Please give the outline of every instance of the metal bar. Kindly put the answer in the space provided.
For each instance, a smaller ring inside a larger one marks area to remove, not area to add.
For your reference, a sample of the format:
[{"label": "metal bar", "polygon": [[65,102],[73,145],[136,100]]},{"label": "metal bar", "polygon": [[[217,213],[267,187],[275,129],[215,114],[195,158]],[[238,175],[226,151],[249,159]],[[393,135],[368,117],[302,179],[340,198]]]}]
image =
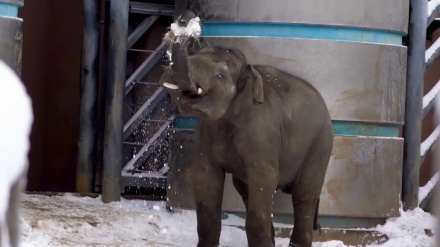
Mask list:
[{"label": "metal bar", "polygon": [[440,27],[440,18],[435,18],[432,23],[428,25],[427,31],[427,35],[426,40],[430,40],[430,41],[432,40],[432,36],[435,31],[437,31]]},{"label": "metal bar", "polygon": [[423,117],[425,117],[435,104],[436,99],[438,96],[440,92],[440,79],[436,84],[423,98]]},{"label": "metal bar", "polygon": [[122,119],[123,113],[124,87],[124,83],[126,76],[126,68],[128,25],[129,0],[118,0],[116,1],[110,1],[109,32],[108,73],[106,100],[106,112],[105,117],[103,161],[104,161],[103,173],[102,200],[105,203],[113,201],[119,201],[121,197],[121,191],[120,182],[122,162],[123,146],[122,142],[123,124]]},{"label": "metal bar", "polygon": [[158,119],[149,119],[144,121],[149,122],[157,122],[162,123],[167,121],[168,120]]},{"label": "metal bar", "polygon": [[142,146],[146,144],[142,143],[139,143],[127,142],[123,142],[123,144],[127,145],[138,146]]},{"label": "metal bar", "polygon": [[152,15],[167,16],[173,16],[174,14],[174,7],[170,5],[156,4],[137,2],[132,2],[131,0],[130,5],[130,11],[131,13],[144,14]]},{"label": "metal bar", "polygon": [[139,109],[129,120],[124,126],[123,129],[123,140],[126,140],[134,131],[139,125],[142,121],[144,117],[152,112],[153,110],[165,97],[167,95],[165,91],[162,87],[159,87],[154,93]]},{"label": "metal bar", "polygon": [[165,51],[166,46],[167,45],[163,42],[155,49],[160,51],[162,52],[157,52],[150,55],[136,70],[126,81],[125,84],[125,93],[126,95],[131,92],[134,86],[134,83],[139,80],[147,74],[162,57]]},{"label": "metal bar", "polygon": [[94,191],[94,156],[95,132],[94,115],[95,117],[97,95],[98,63],[99,37],[99,0],[83,0],[83,9],[84,13],[82,51],[81,78],[81,89],[79,135],[78,146],[78,155],[76,181],[76,191],[80,193],[88,193]]},{"label": "metal bar", "polygon": [[132,47],[139,39],[152,25],[158,18],[158,16],[150,16],[146,18],[133,30],[133,32],[128,36],[127,47],[128,49]]},{"label": "metal bar", "polygon": [[411,0],[411,11],[409,28],[408,49],[408,62],[405,104],[404,146],[404,158],[402,184],[402,199],[404,210],[413,209],[418,206],[419,171],[420,165],[420,153],[421,133],[424,73],[425,69],[424,63],[426,31],[427,27],[427,1]]},{"label": "metal bar", "polygon": [[[427,20],[427,24],[428,26],[433,22],[435,18],[439,16],[440,12],[440,0],[432,0],[428,2],[427,7],[427,11],[428,15]],[[423,0],[426,1],[428,0]]]},{"label": "metal bar", "polygon": [[[439,183],[437,182],[432,189],[433,190],[430,190],[424,199],[420,202],[419,207],[422,209],[426,210],[426,208],[428,205],[429,201],[433,200],[437,200],[436,199],[435,197],[437,192],[435,191],[439,190]],[[434,202],[435,204],[435,201]]]},{"label": "metal bar", "polygon": [[122,175],[125,177],[129,177],[146,178],[167,178],[160,172],[144,172],[136,173],[126,172],[122,172]]},{"label": "metal bar", "polygon": [[163,52],[161,51],[152,50],[144,49],[128,49],[128,51],[139,52],[148,53]]},{"label": "metal bar", "polygon": [[147,86],[158,86],[158,83],[152,82],[142,82],[138,81],[137,84],[141,84]]},{"label": "metal bar", "polygon": [[150,147],[156,144],[163,138],[164,138],[167,132],[166,130],[171,123],[173,122],[174,118],[175,117],[172,117],[166,121],[165,122],[153,136],[148,141],[135,156],[135,157],[128,162],[123,169],[123,172],[127,172],[136,168],[138,163],[145,161],[146,158],[152,153],[153,149],[151,148]]},{"label": "metal bar", "polygon": [[141,173],[133,174],[125,172],[122,175],[121,182],[122,186],[127,187],[133,187],[154,188],[166,188],[167,184],[167,178],[160,173]]},{"label": "metal bar", "polygon": [[440,55],[440,39],[438,39],[424,52],[425,56],[425,64],[426,68],[429,68],[435,61]]},{"label": "metal bar", "polygon": [[422,156],[421,157],[420,165],[423,166],[426,159],[434,150],[435,152],[435,145],[432,146],[426,150],[425,154]]},{"label": "metal bar", "polygon": [[95,148],[96,160],[95,158],[96,164],[95,179],[94,183],[95,183],[94,191],[98,193],[102,193],[103,162],[104,137],[105,115],[105,110],[107,73],[107,58],[109,30],[108,14],[110,5],[110,1],[102,0],[100,2],[100,12],[99,31],[100,39],[99,37],[98,68],[99,66],[98,73],[97,100],[97,112],[95,117],[96,121],[96,144]]}]

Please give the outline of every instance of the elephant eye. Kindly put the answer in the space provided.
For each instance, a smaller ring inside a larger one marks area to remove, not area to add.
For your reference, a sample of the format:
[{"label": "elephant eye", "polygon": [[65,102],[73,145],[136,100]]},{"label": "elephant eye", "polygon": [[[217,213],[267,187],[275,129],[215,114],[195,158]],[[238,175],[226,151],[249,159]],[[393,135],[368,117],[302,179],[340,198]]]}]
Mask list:
[{"label": "elephant eye", "polygon": [[217,74],[216,77],[221,80],[225,79],[225,76],[222,74]]}]

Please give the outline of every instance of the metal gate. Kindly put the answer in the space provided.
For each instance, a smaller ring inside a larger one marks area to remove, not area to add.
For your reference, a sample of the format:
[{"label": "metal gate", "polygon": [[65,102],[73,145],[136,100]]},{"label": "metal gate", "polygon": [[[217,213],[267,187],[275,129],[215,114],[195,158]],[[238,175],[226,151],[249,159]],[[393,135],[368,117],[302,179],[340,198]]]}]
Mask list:
[{"label": "metal gate", "polygon": [[[152,49],[137,48],[136,43],[146,35],[157,35],[160,40],[165,32],[148,32],[159,20],[168,17],[167,27],[171,23],[174,12],[173,1],[161,1],[160,5],[151,1],[136,1],[120,0],[116,1],[84,0],[84,25],[83,36],[81,116],[80,127],[79,155],[77,173],[77,192],[102,192],[104,201],[119,200],[121,192],[126,188],[166,188],[166,169],[161,169],[168,157],[166,128],[172,123],[174,110],[168,96],[157,83],[161,73],[161,68],[165,52],[165,44],[161,43]],[[144,58],[134,54],[145,54]]]}]

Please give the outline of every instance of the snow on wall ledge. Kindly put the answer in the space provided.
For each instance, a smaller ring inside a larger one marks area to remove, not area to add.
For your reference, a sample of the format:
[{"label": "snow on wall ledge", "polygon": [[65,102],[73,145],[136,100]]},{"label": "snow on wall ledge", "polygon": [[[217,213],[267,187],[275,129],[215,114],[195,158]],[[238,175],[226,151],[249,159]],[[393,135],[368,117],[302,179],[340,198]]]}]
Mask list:
[{"label": "snow on wall ledge", "polygon": [[0,59],[0,152],[1,159],[0,166],[0,223],[2,227],[2,241],[1,246],[10,246],[4,243],[9,237],[4,233],[7,228],[5,224],[6,213],[8,205],[10,188],[13,183],[17,181],[26,169],[28,160],[27,156],[30,148],[30,143],[29,138],[33,121],[33,114],[31,101],[22,82],[11,68]]}]

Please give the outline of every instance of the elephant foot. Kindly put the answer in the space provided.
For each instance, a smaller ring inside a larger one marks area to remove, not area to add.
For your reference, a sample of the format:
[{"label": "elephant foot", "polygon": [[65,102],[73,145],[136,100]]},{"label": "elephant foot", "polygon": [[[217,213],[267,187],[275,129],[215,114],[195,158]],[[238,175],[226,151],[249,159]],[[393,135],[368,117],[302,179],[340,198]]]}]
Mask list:
[{"label": "elephant foot", "polygon": [[253,245],[249,244],[248,247],[275,247],[275,245],[271,243],[272,244],[261,244]]},{"label": "elephant foot", "polygon": [[298,243],[291,243],[290,242],[289,247],[305,247],[305,246]]},{"label": "elephant foot", "polygon": [[270,240],[272,239],[266,240],[262,240],[264,239],[258,240],[252,239],[254,240],[248,240],[248,247],[275,247],[274,241]]},{"label": "elephant foot", "polygon": [[215,245],[207,244],[209,245],[205,244],[199,244],[201,243],[197,244],[197,247],[219,247],[219,245]]}]

